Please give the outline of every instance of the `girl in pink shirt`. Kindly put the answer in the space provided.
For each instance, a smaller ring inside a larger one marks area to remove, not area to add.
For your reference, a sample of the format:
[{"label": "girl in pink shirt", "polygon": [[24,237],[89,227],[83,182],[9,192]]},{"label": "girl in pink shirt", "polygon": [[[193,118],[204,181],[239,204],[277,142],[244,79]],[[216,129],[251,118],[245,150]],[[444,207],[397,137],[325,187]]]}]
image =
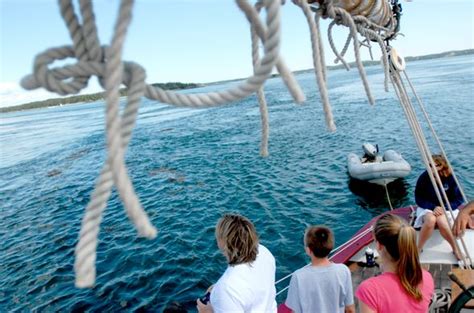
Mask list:
[{"label": "girl in pink shirt", "polygon": [[360,284],[355,294],[358,299],[361,313],[391,313],[398,312],[423,313],[427,312],[434,289],[434,283],[431,274],[421,268],[416,241],[416,234],[414,229],[407,225],[405,221],[395,215],[386,214],[375,223],[374,232],[376,247],[380,257],[383,274],[368,279]]}]

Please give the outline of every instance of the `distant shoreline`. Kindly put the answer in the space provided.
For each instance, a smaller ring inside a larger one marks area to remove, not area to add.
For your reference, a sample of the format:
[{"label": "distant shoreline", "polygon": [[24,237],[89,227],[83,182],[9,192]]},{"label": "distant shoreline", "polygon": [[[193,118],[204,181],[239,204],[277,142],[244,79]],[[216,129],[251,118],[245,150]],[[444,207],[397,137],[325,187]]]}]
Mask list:
[{"label": "distant shoreline", "polygon": [[[27,110],[43,108],[47,108],[59,106],[83,103],[88,103],[96,101],[105,99],[105,92],[100,92],[96,93],[72,96],[61,98],[53,98],[40,101],[29,102],[25,104],[1,108],[0,109],[0,113],[6,113]],[[189,83],[171,82],[166,83],[161,83],[151,84],[153,86],[159,87],[165,90],[177,90],[195,88],[200,87],[205,85],[203,84]],[[124,89],[120,89],[120,96],[127,96],[127,89],[123,88]]]},{"label": "distant shoreline", "polygon": [[[474,49],[467,49],[465,50],[447,51],[445,52],[420,56],[413,56],[405,57],[405,61],[408,62],[426,60],[442,58],[460,56],[474,54]],[[379,65],[381,61],[363,61],[362,63],[364,67],[368,66]],[[338,65],[330,66],[326,66],[330,70],[335,70],[344,68],[343,64]],[[304,70],[296,71],[293,73],[304,73],[313,71],[313,69],[308,69]],[[354,61],[347,64],[352,68],[357,65]]]},{"label": "distant shoreline", "polygon": [[[42,108],[45,108],[72,104],[87,103],[104,99],[104,92],[90,94],[73,96],[62,98],[54,98],[41,101],[30,102],[25,104],[1,108],[0,109],[0,113],[5,113]],[[182,83],[178,82],[162,83],[151,84],[166,90],[188,89],[225,83],[243,80],[240,78],[235,79],[206,83]],[[474,49],[451,51],[420,56],[408,57],[404,58],[406,62],[443,58],[474,54]],[[363,61],[363,66],[368,66],[379,65],[381,61]],[[344,68],[344,65],[340,64],[341,65],[327,66],[328,70],[335,70]],[[295,74],[307,73],[313,71],[313,69],[306,69],[292,72]],[[126,96],[126,89],[121,89],[121,96]],[[356,62],[350,62],[349,66],[353,67]],[[278,77],[280,74],[273,74],[272,77]]]}]

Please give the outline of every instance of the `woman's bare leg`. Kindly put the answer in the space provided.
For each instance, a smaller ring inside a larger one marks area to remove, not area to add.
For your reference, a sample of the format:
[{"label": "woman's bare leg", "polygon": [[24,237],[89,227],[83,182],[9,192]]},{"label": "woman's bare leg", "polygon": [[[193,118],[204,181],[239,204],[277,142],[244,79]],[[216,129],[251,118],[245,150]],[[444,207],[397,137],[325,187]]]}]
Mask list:
[{"label": "woman's bare leg", "polygon": [[459,260],[461,259],[461,256],[459,251],[456,246],[455,240],[450,229],[445,215],[444,214],[437,217],[436,218],[436,223],[438,227],[440,233],[443,238],[448,242],[451,247],[456,258]]},{"label": "woman's bare leg", "polygon": [[433,213],[432,213],[427,212],[423,217],[423,224],[419,234],[418,243],[418,249],[421,253],[421,251],[423,247],[426,242],[431,236],[435,227],[437,220]]}]

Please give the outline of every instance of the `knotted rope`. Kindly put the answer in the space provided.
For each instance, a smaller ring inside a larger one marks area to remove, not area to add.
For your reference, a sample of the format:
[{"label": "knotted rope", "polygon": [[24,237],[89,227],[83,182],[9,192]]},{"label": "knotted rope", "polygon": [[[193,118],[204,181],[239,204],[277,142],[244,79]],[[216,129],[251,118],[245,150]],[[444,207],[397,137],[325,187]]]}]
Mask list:
[{"label": "knotted rope", "polygon": [[[157,230],[152,226],[135,193],[124,162],[125,151],[130,139],[135,122],[140,98],[144,95],[149,98],[182,107],[208,107],[220,105],[247,97],[261,87],[279,59],[279,38],[280,34],[279,15],[280,4],[276,1],[264,1],[263,5],[267,12],[266,17],[267,30],[261,34],[265,54],[255,69],[254,74],[238,86],[223,91],[204,94],[179,94],[145,84],[145,72],[139,65],[129,62],[122,62],[122,47],[130,21],[133,4],[133,0],[122,0],[110,47],[100,46],[97,34],[91,0],[81,0],[80,4],[83,26],[75,15],[72,0],[59,0],[61,14],[67,26],[74,46],[64,46],[49,49],[37,55],[34,62],[33,73],[22,80],[21,85],[27,89],[43,88],[61,95],[74,94],[85,88],[89,79],[93,75],[98,76],[106,91],[106,125],[108,158],[97,180],[83,219],[76,252],[75,270],[76,274],[76,286],[81,287],[92,286],[95,280],[95,264],[97,240],[102,214],[111,193],[111,188],[115,185],[123,202],[127,214],[137,229],[140,236],[151,238],[156,236]],[[127,104],[121,116],[119,114],[119,87],[122,82],[129,88]],[[238,6],[251,20],[259,20],[256,11],[245,0],[236,0]],[[53,69],[47,67],[54,62],[73,57],[78,60],[75,64]],[[292,86],[291,90],[298,102],[304,98],[298,87]],[[294,83],[291,78],[286,81],[290,85]],[[280,68],[285,68],[281,61]]]},{"label": "knotted rope", "polygon": [[[76,251],[75,270],[77,287],[89,287],[94,284],[96,275],[95,265],[98,234],[103,212],[110,197],[112,186],[116,186],[128,217],[135,226],[140,237],[154,238],[158,231],[150,222],[134,190],[124,162],[125,154],[135,125],[140,99],[144,97],[180,107],[201,108],[218,106],[242,99],[257,91],[262,123],[261,156],[268,155],[269,122],[267,105],[264,97],[263,84],[269,77],[274,67],[278,70],[285,84],[296,102],[304,102],[304,96],[294,77],[279,54],[280,38],[279,0],[259,0],[254,8],[247,0],[236,0],[236,4],[250,22],[252,34],[252,58],[254,66],[254,74],[233,88],[216,92],[183,94],[165,90],[145,83],[145,70],[138,64],[122,60],[123,45],[132,16],[133,0],[122,0],[110,46],[100,45],[91,0],[79,0],[79,8],[82,24],[76,16],[72,0],[58,0],[60,12],[74,44],[46,49],[34,58],[33,72],[20,82],[25,89],[41,88],[63,95],[76,94],[86,87],[90,77],[97,76],[105,90],[106,102],[106,120],[107,158],[97,179],[83,218]],[[395,35],[390,29],[379,26],[376,21],[385,21],[385,15],[378,19],[376,9],[386,15],[386,7],[373,6],[363,12],[351,8],[355,13],[369,16],[352,16],[343,8],[337,6],[337,0],[330,0],[312,17],[310,8],[305,0],[293,0],[301,8],[310,26],[314,65],[328,128],[333,131],[335,127],[327,92],[324,53],[319,26],[320,17],[334,19],[334,23],[349,26],[350,34],[341,54],[337,53],[330,34],[331,45],[338,59],[344,63],[343,56],[352,40],[357,64],[370,103],[374,102],[369,89],[365,72],[360,58],[357,32],[368,39],[377,41],[382,49],[386,37]],[[128,96],[125,108],[121,114],[119,108],[119,88],[122,83],[128,88]],[[76,63],[50,69],[53,62],[76,57]],[[259,13],[262,8],[266,11],[265,26],[260,20]],[[260,58],[258,51],[258,40],[263,44],[264,55]],[[386,52],[383,56],[384,64],[387,57]]]}]

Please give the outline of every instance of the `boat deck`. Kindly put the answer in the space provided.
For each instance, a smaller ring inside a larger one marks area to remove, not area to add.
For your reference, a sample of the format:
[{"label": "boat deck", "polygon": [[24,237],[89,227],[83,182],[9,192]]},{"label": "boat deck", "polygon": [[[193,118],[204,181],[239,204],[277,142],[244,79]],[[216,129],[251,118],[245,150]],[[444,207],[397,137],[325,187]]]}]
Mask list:
[{"label": "boat deck", "polygon": [[[427,270],[432,274],[434,281],[435,286],[435,290],[443,291],[448,294],[452,287],[452,283],[447,274],[455,267],[457,268],[458,266],[450,264],[422,264],[423,268]],[[361,282],[371,277],[379,275],[382,272],[378,266],[370,267],[365,266],[365,264],[360,262],[351,262],[347,264],[351,272],[353,288],[355,291]],[[356,312],[360,311],[359,310],[358,305],[358,301],[355,301],[356,305]],[[439,312],[445,312],[441,306]],[[442,293],[440,292],[440,297],[442,297]],[[439,302],[442,304],[443,300]]]},{"label": "boat deck", "polygon": [[[430,312],[446,312],[451,299],[451,289],[455,286],[449,278],[448,273],[459,268],[459,263],[454,256],[448,243],[441,236],[438,230],[435,230],[430,238],[425,245],[423,251],[420,255],[420,260],[422,267],[430,272],[434,280],[436,297],[434,307],[431,307]],[[340,247],[330,258],[332,262],[345,264],[350,268],[352,275],[352,281],[354,292],[361,282],[371,277],[379,275],[382,272],[378,266],[370,267],[365,266],[365,251],[368,246],[373,250],[377,261],[378,256],[373,239],[372,230],[372,226],[379,217],[375,217],[363,227],[347,242]],[[474,229],[468,229],[463,237],[464,243],[471,257],[474,261]],[[411,222],[413,218],[414,207],[406,207],[397,209],[391,212]],[[462,282],[469,287],[474,284],[472,270],[467,270],[469,279]],[[460,312],[467,312],[474,313],[474,303],[469,302],[468,309],[464,309]],[[283,303],[278,309],[278,313],[284,313],[291,312]],[[356,305],[356,310],[358,313],[358,301],[355,301]]]},{"label": "boat deck", "polygon": [[[423,251],[420,255],[420,260],[422,267],[430,272],[434,280],[436,297],[435,312],[447,312],[447,304],[451,300],[447,297],[451,295],[451,291],[454,285],[449,278],[448,273],[459,268],[459,263],[455,258],[448,243],[443,239],[438,230],[435,230],[430,238],[425,245]],[[372,241],[367,244],[368,238],[359,238],[360,243],[357,247],[358,251],[346,263],[350,268],[352,275],[352,283],[355,290],[363,280],[377,275],[381,273],[379,266],[371,267],[365,267],[365,248],[370,247],[375,253],[376,261],[378,256],[375,247],[375,243]],[[467,230],[463,238],[471,258],[474,258],[474,230]],[[474,312],[474,310],[463,310],[463,312]],[[472,281],[468,281],[468,286],[472,285]],[[473,307],[470,302],[469,308]],[[461,241],[457,242],[461,245]]]}]

